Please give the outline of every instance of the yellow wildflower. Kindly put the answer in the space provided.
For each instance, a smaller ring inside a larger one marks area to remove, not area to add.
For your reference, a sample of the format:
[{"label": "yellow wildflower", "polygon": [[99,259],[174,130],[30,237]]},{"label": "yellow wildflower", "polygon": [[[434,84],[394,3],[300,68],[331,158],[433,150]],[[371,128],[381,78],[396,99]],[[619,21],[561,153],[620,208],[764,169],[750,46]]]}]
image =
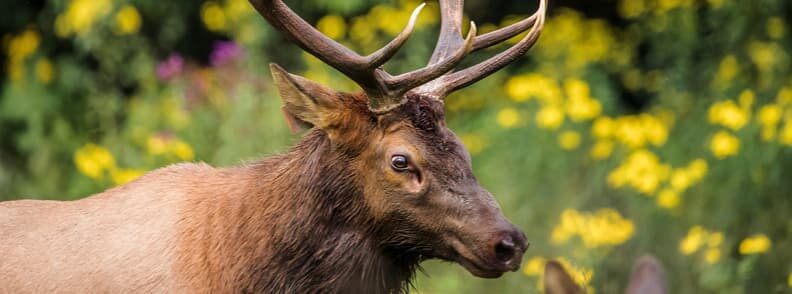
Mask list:
[{"label": "yellow wildflower", "polygon": [[691,186],[693,182],[693,178],[687,170],[688,169],[679,168],[673,170],[670,177],[670,183],[672,188],[676,191],[684,191],[690,186]]},{"label": "yellow wildflower", "polygon": [[558,106],[552,105],[546,105],[539,110],[536,115],[536,121],[538,126],[542,128],[549,129],[556,129],[561,126],[564,121],[564,113]]},{"label": "yellow wildflower", "polygon": [[725,131],[719,131],[711,138],[710,145],[710,149],[713,154],[716,158],[721,159],[737,154],[739,150],[740,146],[740,142],[738,138]]},{"label": "yellow wildflower", "polygon": [[658,186],[667,179],[670,172],[670,167],[666,164],[661,163],[658,157],[650,151],[642,149],[632,153],[618,166],[608,175],[608,184],[615,188],[619,188],[628,185],[645,195],[649,196],[653,195]]},{"label": "yellow wildflower", "polygon": [[613,142],[609,140],[598,140],[592,147],[590,153],[591,157],[595,159],[600,160],[607,158],[610,156],[613,150],[614,146]]},{"label": "yellow wildflower", "polygon": [[706,174],[708,170],[708,165],[706,161],[703,159],[699,158],[694,160],[690,163],[688,167],[688,171],[693,178],[697,181],[703,178]]},{"label": "yellow wildflower", "polygon": [[792,119],[788,119],[785,123],[780,132],[779,139],[780,143],[788,146],[792,146]]},{"label": "yellow wildflower", "polygon": [[602,107],[599,101],[595,99],[591,98],[571,98],[566,101],[566,109],[569,116],[571,120],[576,121],[582,121],[591,119],[597,116],[601,113]]},{"label": "yellow wildflower", "polygon": [[528,77],[524,75],[518,75],[508,79],[505,85],[505,91],[508,96],[513,100],[519,102],[525,101],[529,99],[532,92],[532,86]]},{"label": "yellow wildflower", "polygon": [[42,58],[36,63],[35,67],[35,71],[37,79],[42,83],[47,84],[52,81],[55,75],[54,65],[46,58]]},{"label": "yellow wildflower", "polygon": [[772,17],[767,21],[766,28],[767,32],[770,37],[774,39],[780,39],[784,37],[786,30],[786,25],[783,19],[779,17]]},{"label": "yellow wildflower", "polygon": [[777,64],[779,59],[778,56],[782,55],[783,49],[780,48],[777,43],[770,43],[754,41],[749,44],[748,48],[748,52],[751,59],[757,67],[762,71],[769,71]]},{"label": "yellow wildflower", "polygon": [[677,207],[680,201],[680,197],[678,193],[673,190],[669,189],[664,189],[658,194],[657,203],[660,206],[667,209],[671,209]]},{"label": "yellow wildflower", "polygon": [[191,146],[183,141],[178,140],[174,142],[171,148],[172,149],[172,153],[182,160],[189,160],[187,161],[194,159],[194,152]]},{"label": "yellow wildflower", "polygon": [[[748,112],[740,108],[733,100],[725,100],[727,101],[717,102],[710,107],[708,113],[708,119],[710,123],[724,126],[734,130],[740,130],[748,121]],[[748,100],[747,98],[743,98],[743,100]],[[744,97],[748,96],[741,96]]]},{"label": "yellow wildflower", "polygon": [[96,22],[108,14],[111,10],[113,4],[111,0],[71,0],[67,6],[66,11],[56,17],[55,22],[55,33],[60,37],[68,37],[74,34],[82,36],[91,30]]},{"label": "yellow wildflower", "polygon": [[211,31],[221,31],[226,29],[227,24],[227,20],[224,11],[218,3],[213,1],[209,1],[204,3],[201,8],[201,18],[203,22],[207,29]]},{"label": "yellow wildflower", "polygon": [[111,172],[111,177],[113,181],[116,185],[122,185],[127,183],[137,178],[142,175],[144,171],[136,169],[112,169]]},{"label": "yellow wildflower", "polygon": [[721,256],[721,252],[720,249],[716,248],[711,248],[706,251],[705,256],[705,261],[710,264],[713,264],[719,261]]},{"label": "yellow wildflower", "polygon": [[785,87],[780,90],[778,94],[777,93],[776,101],[779,105],[786,106],[792,104],[792,87]]},{"label": "yellow wildflower", "polygon": [[529,259],[523,269],[523,273],[527,276],[539,276],[543,274],[546,261],[542,256],[536,256]]},{"label": "yellow wildflower", "polygon": [[602,139],[606,138],[610,138],[614,132],[615,126],[614,120],[607,116],[603,116],[598,118],[594,120],[591,130],[594,137]]},{"label": "yellow wildflower", "polygon": [[517,102],[525,101],[532,97],[537,97],[543,104],[557,104],[561,99],[561,90],[557,81],[540,74],[525,74],[512,77],[506,82],[505,89],[506,94],[513,100]]},{"label": "yellow wildflower", "polygon": [[80,172],[93,179],[100,179],[103,175],[103,171],[115,168],[115,161],[111,153],[106,148],[93,144],[89,143],[77,150],[74,155],[74,162]]},{"label": "yellow wildflower", "polygon": [[555,259],[563,266],[565,270],[572,278],[574,282],[582,287],[586,290],[586,293],[593,293],[589,285],[592,279],[593,275],[593,270],[588,268],[576,266],[574,265],[565,258],[560,257]]},{"label": "yellow wildflower", "polygon": [[780,120],[782,115],[782,111],[781,107],[777,104],[769,104],[764,106],[759,110],[758,119],[759,123],[765,126],[775,126]]},{"label": "yellow wildflower", "polygon": [[551,237],[551,242],[558,244],[565,242],[574,236],[579,236],[585,247],[592,248],[619,245],[631,238],[634,232],[634,225],[632,221],[624,218],[615,210],[608,208],[604,208],[592,213],[582,213],[572,209],[567,209],[563,211],[560,218],[560,222],[553,230]]},{"label": "yellow wildflower", "polygon": [[565,150],[573,150],[577,148],[580,144],[581,140],[579,133],[572,131],[564,131],[559,135],[558,139],[558,143],[561,148]]},{"label": "yellow wildflower", "polygon": [[710,233],[708,238],[707,243],[710,248],[719,247],[721,243],[722,245],[723,238],[723,234],[720,232],[712,232],[714,233]]},{"label": "yellow wildflower", "polygon": [[486,146],[486,141],[482,136],[475,134],[464,134],[460,135],[460,139],[469,152],[473,155],[480,153]]},{"label": "yellow wildflower", "polygon": [[619,3],[619,14],[624,18],[630,19],[631,18],[635,18],[641,15],[646,9],[647,3],[643,0],[620,0]]},{"label": "yellow wildflower", "polygon": [[168,144],[167,139],[163,136],[150,136],[146,142],[146,148],[148,153],[152,155],[158,155],[166,153],[168,149]]},{"label": "yellow wildflower", "polygon": [[777,126],[781,118],[783,110],[778,104],[769,104],[760,108],[758,116],[758,121],[762,127],[761,136],[764,141],[770,141],[775,139],[776,134]]},{"label": "yellow wildflower", "polygon": [[496,119],[498,123],[501,127],[508,128],[512,128],[516,126],[520,121],[520,115],[516,109],[509,107],[507,107],[500,110],[497,115]]},{"label": "yellow wildflower", "polygon": [[702,244],[706,235],[706,231],[702,227],[698,226],[694,226],[689,230],[687,234],[680,242],[679,248],[680,252],[686,255],[692,254],[697,251]]},{"label": "yellow wildflower", "polygon": [[115,33],[119,35],[125,35],[137,33],[140,28],[141,24],[141,17],[138,11],[134,6],[130,5],[126,5],[120,9],[115,18],[116,22]]},{"label": "yellow wildflower", "polygon": [[739,72],[739,64],[736,57],[733,55],[728,55],[721,61],[718,69],[715,76],[714,83],[720,87],[726,86],[736,77]]},{"label": "yellow wildflower", "polygon": [[739,246],[739,250],[740,254],[746,255],[757,254],[763,253],[769,250],[772,244],[771,240],[767,236],[763,234],[757,234],[746,238],[740,242]]},{"label": "yellow wildflower", "polygon": [[790,273],[788,277],[788,284],[791,289],[792,287],[792,273]]},{"label": "yellow wildflower", "polygon": [[346,31],[346,23],[343,17],[334,14],[330,14],[321,18],[317,23],[317,28],[328,37],[332,39],[340,39],[345,35]]},{"label": "yellow wildflower", "polygon": [[41,38],[39,34],[36,30],[32,29],[28,29],[20,34],[11,38],[8,44],[8,49],[7,47],[9,58],[13,61],[20,61],[33,54],[38,48],[40,44]]}]

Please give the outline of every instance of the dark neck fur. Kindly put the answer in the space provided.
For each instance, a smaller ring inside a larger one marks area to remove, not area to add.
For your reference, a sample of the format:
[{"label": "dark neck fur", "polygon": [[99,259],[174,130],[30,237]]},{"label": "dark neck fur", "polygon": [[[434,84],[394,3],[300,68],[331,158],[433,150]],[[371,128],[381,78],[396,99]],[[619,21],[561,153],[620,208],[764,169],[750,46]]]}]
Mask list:
[{"label": "dark neck fur", "polygon": [[[210,230],[221,230],[227,233],[217,235],[215,231],[205,232],[195,240],[217,250],[205,248],[203,266],[208,275],[219,274],[209,288],[258,293],[392,293],[407,292],[412,277],[420,261],[420,255],[404,253],[386,246],[386,229],[370,217],[355,174],[347,168],[354,155],[334,148],[323,132],[314,131],[287,154],[271,157],[254,164],[240,168],[239,174],[252,174],[249,187],[240,187],[235,196],[220,202],[225,206],[210,212],[213,217],[223,218],[223,214],[236,216],[228,219],[235,223],[212,222],[212,217],[208,219]],[[224,236],[223,241],[211,237]],[[207,263],[213,260],[222,264]]]}]

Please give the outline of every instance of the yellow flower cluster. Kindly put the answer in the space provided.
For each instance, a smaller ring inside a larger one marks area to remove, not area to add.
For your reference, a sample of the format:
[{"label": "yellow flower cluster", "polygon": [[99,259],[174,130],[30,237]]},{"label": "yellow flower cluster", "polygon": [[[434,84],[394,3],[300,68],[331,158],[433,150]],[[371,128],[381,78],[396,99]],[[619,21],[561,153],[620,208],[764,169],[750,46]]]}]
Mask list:
[{"label": "yellow flower cluster", "polygon": [[782,56],[786,56],[785,49],[775,42],[763,42],[753,41],[748,46],[747,51],[751,60],[761,72],[769,72],[775,68]]},{"label": "yellow flower cluster", "polygon": [[488,145],[486,138],[480,135],[471,133],[472,134],[464,134],[460,135],[460,139],[469,152],[473,155],[477,154],[484,150]]},{"label": "yellow flower cluster", "polygon": [[605,247],[618,245],[623,243],[630,239],[634,233],[634,225],[631,220],[623,218],[619,212],[613,209],[608,208],[604,208],[592,213],[582,212],[572,209],[567,209],[562,212],[560,219],[560,223],[553,229],[552,234],[551,241],[556,244],[561,244],[566,242],[574,236],[579,236],[585,247],[590,248]]},{"label": "yellow flower cluster", "polygon": [[100,180],[104,178],[106,172],[110,174],[111,179],[117,186],[133,180],[143,174],[143,170],[118,168],[112,154],[104,147],[89,143],[77,150],[74,155],[74,161],[78,170],[85,175],[95,180]]},{"label": "yellow flower cluster", "polygon": [[[353,43],[361,46],[364,51],[370,51],[381,45],[377,44],[377,36],[380,31],[389,36],[394,36],[401,32],[409,19],[414,9],[420,5],[421,1],[409,0],[400,0],[398,6],[385,4],[381,4],[374,7],[365,14],[351,19],[345,26],[344,30],[340,27],[332,28],[326,26],[323,31],[333,33],[339,36],[347,35]],[[429,25],[433,25],[439,21],[439,9],[436,3],[430,2],[423,9],[416,22],[416,29],[420,29]]]},{"label": "yellow flower cluster", "polygon": [[[582,287],[586,290],[586,293],[594,293],[593,289],[590,284],[594,275],[593,269],[580,266],[574,264],[564,257],[558,257],[554,259],[559,262],[567,273],[571,276],[574,282]],[[540,291],[544,291],[543,279],[545,266],[548,260],[540,256],[535,256],[528,260],[522,271],[528,277],[538,277],[537,289]]]},{"label": "yellow flower cluster", "polygon": [[691,8],[695,2],[694,0],[621,0],[619,3],[619,14],[624,18],[630,19],[642,16],[645,12],[652,11],[656,14],[663,14],[678,8]]},{"label": "yellow flower cluster", "polygon": [[767,20],[766,27],[767,33],[771,38],[776,39],[780,39],[784,37],[786,33],[786,29],[787,25],[783,19],[779,17],[772,17]]},{"label": "yellow flower cluster", "polygon": [[253,13],[248,2],[244,0],[225,0],[221,2],[211,0],[203,3],[200,12],[201,19],[205,27],[211,31],[220,32],[226,31],[233,27],[241,26],[242,24],[241,20],[247,16]]},{"label": "yellow flower cluster", "polygon": [[39,34],[36,30],[30,28],[17,35],[11,37],[8,43],[7,50],[8,58],[7,69],[9,76],[12,81],[18,81],[23,79],[25,74],[25,60],[37,50],[41,42],[41,38]]},{"label": "yellow flower cluster", "polygon": [[580,145],[581,141],[581,137],[579,133],[575,131],[564,131],[559,135],[558,139],[558,143],[561,148],[565,150],[574,150]]},{"label": "yellow flower cluster", "polygon": [[190,160],[194,159],[194,152],[192,147],[184,141],[174,137],[162,135],[149,136],[146,142],[146,149],[149,154],[154,155],[173,155],[182,160]]},{"label": "yellow flower cluster", "polygon": [[54,79],[55,75],[55,67],[49,59],[45,58],[41,58],[36,62],[35,69],[35,73],[38,80],[43,83],[46,84],[50,82]]},{"label": "yellow flower cluster", "polygon": [[127,35],[137,33],[140,28],[142,22],[141,17],[138,11],[134,6],[130,5],[125,5],[117,13],[115,18],[116,24],[114,32],[118,35]]},{"label": "yellow flower cluster", "polygon": [[680,252],[685,255],[690,255],[696,253],[701,249],[704,250],[704,259],[708,264],[713,264],[719,261],[721,257],[721,251],[720,247],[723,242],[724,237],[722,233],[717,231],[709,231],[699,226],[695,226],[690,229],[685,237],[680,241],[679,248]]},{"label": "yellow flower cluster", "polygon": [[[582,80],[573,78],[565,80],[563,90],[556,80],[542,74],[523,74],[512,77],[505,82],[504,89],[509,98],[516,102],[526,102],[533,98],[539,102],[540,108],[537,112],[535,118],[537,125],[541,128],[554,130],[559,128],[564,122],[566,117],[575,122],[588,121],[600,115],[602,111],[601,103],[595,98],[591,96],[589,84]],[[575,149],[580,141],[580,135],[570,131],[559,137],[559,143],[563,148],[568,150]]]},{"label": "yellow flower cluster", "polygon": [[761,128],[761,138],[765,141],[772,141],[778,139],[778,142],[787,146],[792,146],[792,87],[785,87],[780,90],[776,98],[775,103],[771,103],[763,106],[758,110],[757,120]]},{"label": "yellow flower cluster", "polygon": [[564,86],[567,99],[566,102],[566,109],[568,115],[572,121],[583,121],[590,120],[598,116],[602,112],[602,107],[599,101],[591,96],[589,85],[584,81],[577,79],[570,79],[565,81]]},{"label": "yellow flower cluster", "polygon": [[544,75],[536,73],[522,74],[513,76],[506,81],[504,89],[509,98],[516,102],[524,102],[532,98],[538,99],[541,104],[561,104],[562,100],[562,92],[558,82],[556,80]]},{"label": "yellow flower cluster", "polygon": [[745,126],[750,119],[751,109],[755,95],[752,91],[746,90],[741,93],[739,98],[739,105],[732,100],[727,100],[714,103],[708,110],[708,119],[710,123],[728,128],[734,131],[738,130]]},{"label": "yellow flower cluster", "polygon": [[[731,100],[727,100],[714,103],[708,110],[708,121],[712,124],[724,127],[733,131],[737,131],[744,127],[750,120],[751,114],[751,108],[755,99],[755,94],[750,90],[745,90],[738,97],[738,102]],[[720,130],[711,137],[709,145],[710,150],[716,158],[721,159],[735,155],[739,152],[741,140],[726,130]]]},{"label": "yellow flower cluster", "polygon": [[91,31],[95,27],[95,23],[110,13],[113,7],[113,2],[110,0],[71,0],[68,5],[65,11],[57,16],[54,23],[56,35],[63,38],[75,35],[82,36]]},{"label": "yellow flower cluster", "polygon": [[606,116],[600,117],[594,120],[591,131],[593,136],[600,140],[614,140],[619,143],[632,149],[640,149],[645,147],[650,144],[654,146],[661,146],[665,144],[668,138],[670,122],[666,122],[658,116],[646,113],[636,115],[627,115],[618,117],[614,119]]},{"label": "yellow flower cluster", "polygon": [[[587,19],[579,12],[568,9],[557,9],[555,15],[548,20],[543,29],[542,41],[537,46],[537,52],[542,59],[559,60],[569,72],[578,72],[591,63],[608,62],[620,65],[626,65],[632,60],[633,50],[629,42],[616,42],[615,32],[604,20],[596,19]],[[581,31],[580,28],[587,28]]]},{"label": "yellow flower cluster", "polygon": [[764,253],[768,251],[772,244],[771,240],[764,234],[756,234],[742,240],[739,245],[739,250],[740,254],[744,255],[748,255]]},{"label": "yellow flower cluster", "polygon": [[739,71],[739,63],[737,59],[734,55],[727,55],[720,63],[714,79],[712,83],[714,88],[724,88],[729,85],[730,85],[732,80],[738,75]]},{"label": "yellow flower cluster", "polygon": [[504,128],[512,128],[517,126],[520,122],[520,116],[517,110],[511,107],[505,107],[499,111],[496,117],[496,120],[499,125]]},{"label": "yellow flower cluster", "polygon": [[712,153],[716,158],[721,159],[731,156],[736,155],[739,151],[740,146],[740,142],[738,138],[727,131],[721,130],[713,135],[710,141],[710,149]]},{"label": "yellow flower cluster", "polygon": [[633,152],[617,167],[608,175],[608,183],[611,187],[618,188],[629,186],[642,193],[648,196],[652,196],[659,186],[668,179],[671,169],[670,165],[661,162],[657,155],[646,149],[640,149]]}]

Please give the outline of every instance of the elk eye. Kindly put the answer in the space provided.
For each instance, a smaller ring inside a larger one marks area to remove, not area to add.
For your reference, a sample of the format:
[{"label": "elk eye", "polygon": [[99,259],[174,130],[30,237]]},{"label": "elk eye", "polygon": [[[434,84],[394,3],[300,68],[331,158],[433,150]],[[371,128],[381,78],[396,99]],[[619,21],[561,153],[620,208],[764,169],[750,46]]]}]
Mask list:
[{"label": "elk eye", "polygon": [[401,171],[405,171],[407,170],[409,166],[409,162],[406,156],[402,155],[393,155],[391,159],[391,165],[394,170],[401,172]]}]

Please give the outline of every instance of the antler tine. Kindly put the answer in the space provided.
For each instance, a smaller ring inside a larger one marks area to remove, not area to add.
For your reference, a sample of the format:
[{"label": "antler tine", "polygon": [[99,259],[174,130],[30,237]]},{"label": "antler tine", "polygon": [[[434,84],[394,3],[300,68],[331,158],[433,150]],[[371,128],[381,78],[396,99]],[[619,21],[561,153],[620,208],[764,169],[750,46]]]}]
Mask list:
[{"label": "antler tine", "polygon": [[390,88],[397,89],[403,93],[418,86],[426,83],[446,73],[454,68],[471,50],[477,30],[475,23],[470,21],[470,29],[467,36],[464,40],[463,45],[459,47],[448,57],[426,67],[393,77],[385,77],[386,85]]},{"label": "antler tine", "polygon": [[300,47],[329,65],[340,71],[359,84],[371,99],[377,99],[388,94],[384,92],[382,82],[376,79],[375,70],[390,59],[407,40],[413,31],[418,15],[425,5],[421,4],[414,10],[408,23],[400,34],[385,46],[371,54],[364,57],[326,36],[309,24],[288,7],[282,0],[250,0],[250,2],[265,19]]},{"label": "antler tine", "polygon": [[464,40],[462,37],[461,27],[463,15],[464,0],[439,0],[439,4],[441,12],[441,26],[437,44],[435,48],[428,64],[433,64],[453,54],[455,50],[463,45]]},{"label": "antler tine", "polygon": [[407,24],[400,34],[385,46],[366,57],[368,64],[373,68],[379,67],[389,60],[406,42],[411,35],[416,24],[417,18],[424,7],[427,4],[424,2],[414,9]]},{"label": "antler tine", "polygon": [[[440,98],[444,97],[449,93],[474,83],[486,77],[507,65],[513,62],[518,58],[526,53],[535,43],[538,39],[544,24],[547,5],[547,0],[540,0],[539,7],[535,15],[534,25],[526,36],[519,42],[510,48],[482,62],[463,70],[448,74],[422,86],[415,90],[422,94]],[[481,42],[478,49],[493,45],[494,40],[498,39],[505,40],[512,34],[516,35],[519,31],[519,27],[531,22],[529,17],[528,19],[497,31],[491,36],[482,35]]]},{"label": "antler tine", "polygon": [[515,36],[523,32],[535,24],[538,14],[538,12],[527,18],[503,28],[477,36],[473,46],[472,51],[476,51],[495,45]]}]

